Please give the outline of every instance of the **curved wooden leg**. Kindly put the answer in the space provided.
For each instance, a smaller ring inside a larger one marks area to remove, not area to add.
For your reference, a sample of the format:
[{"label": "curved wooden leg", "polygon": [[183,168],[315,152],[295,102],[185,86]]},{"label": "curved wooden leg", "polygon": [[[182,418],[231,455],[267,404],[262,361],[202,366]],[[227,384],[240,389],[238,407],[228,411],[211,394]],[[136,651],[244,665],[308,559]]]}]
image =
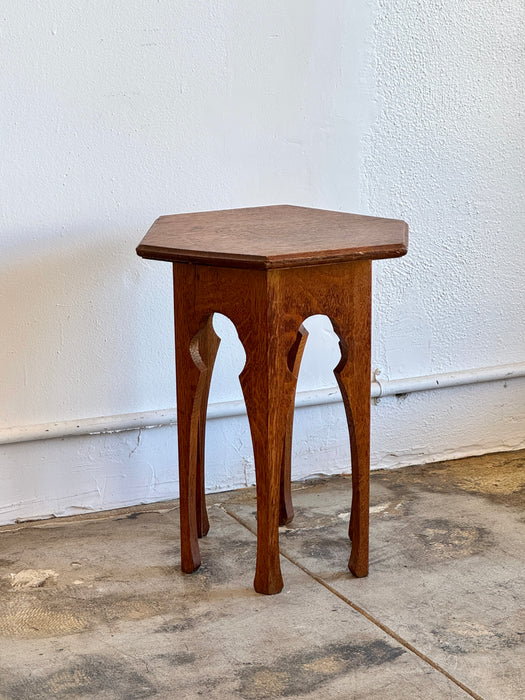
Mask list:
[{"label": "curved wooden leg", "polygon": [[278,321],[267,323],[266,309],[262,307],[263,315],[259,318],[251,318],[249,331],[245,333],[239,328],[239,336],[246,350],[247,361],[240,378],[250,424],[255,462],[257,501],[257,557],[254,587],[257,592],[265,594],[279,593],[283,586],[279,557],[279,508],[280,478],[288,416],[295,386],[295,378],[289,370],[287,363],[287,349],[293,344],[294,336],[281,334]]},{"label": "curved wooden leg", "polygon": [[180,503],[181,569],[188,574],[199,567],[201,562],[198,541],[200,521],[200,532],[204,532],[202,514],[205,507],[201,495],[203,489],[204,445],[204,425],[212,362],[214,358],[213,349],[216,344],[212,333],[211,314],[200,316],[195,312],[196,285],[194,265],[177,263],[174,267],[174,298],[177,401],[177,415]]},{"label": "curved wooden leg", "polygon": [[188,339],[182,340],[182,320],[180,314],[176,318],[177,337],[176,350],[177,412],[179,470],[180,511],[181,561],[182,571],[190,573],[199,567],[201,562],[198,543],[197,516],[197,464],[199,415],[196,409],[200,404],[198,393],[201,370],[195,365],[189,350],[190,343]]},{"label": "curved wooden leg", "polygon": [[[295,384],[286,422],[286,429],[280,475],[279,523],[280,526],[288,524],[293,520],[294,514],[291,493],[291,460],[295,395],[296,384]],[[302,358],[308,335],[306,328],[301,324],[296,338],[288,355],[288,366],[294,377],[296,383],[298,376]]]},{"label": "curved wooden leg", "polygon": [[352,299],[348,309],[339,310],[337,315],[332,318],[334,329],[340,340],[341,360],[334,372],[344,402],[350,437],[352,468],[352,501],[349,531],[349,536],[352,542],[349,568],[356,577],[363,577],[368,574],[369,524],[369,480],[370,458],[370,396],[371,336],[370,321],[371,279],[369,267],[360,268],[356,267]]},{"label": "curved wooden leg", "polygon": [[198,352],[200,359],[200,365],[206,367],[201,372],[199,383],[203,385],[198,393],[200,403],[199,407],[197,457],[196,492],[196,503],[197,533],[199,538],[206,536],[209,530],[209,522],[206,509],[205,492],[205,444],[206,416],[211,379],[215,360],[221,340],[214,330],[212,321],[211,315],[198,337]]}]

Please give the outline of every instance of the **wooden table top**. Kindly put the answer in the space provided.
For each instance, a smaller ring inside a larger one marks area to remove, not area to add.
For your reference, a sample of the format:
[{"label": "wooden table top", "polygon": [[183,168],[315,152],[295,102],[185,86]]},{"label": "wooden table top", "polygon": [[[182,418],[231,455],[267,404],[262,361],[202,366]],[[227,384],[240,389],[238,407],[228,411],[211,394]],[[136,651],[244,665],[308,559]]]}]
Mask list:
[{"label": "wooden table top", "polygon": [[404,221],[287,205],[270,206],[161,216],[154,223],[138,247],[137,252],[141,257],[176,262],[189,262],[210,265],[263,269],[305,266],[368,259],[399,257],[407,253],[408,227]]}]

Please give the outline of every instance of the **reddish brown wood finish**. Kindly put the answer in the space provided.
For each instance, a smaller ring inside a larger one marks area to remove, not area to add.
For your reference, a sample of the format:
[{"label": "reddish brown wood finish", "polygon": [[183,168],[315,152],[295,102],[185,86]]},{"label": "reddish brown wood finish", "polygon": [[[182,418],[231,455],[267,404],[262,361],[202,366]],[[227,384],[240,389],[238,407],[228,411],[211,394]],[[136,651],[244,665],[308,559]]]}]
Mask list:
[{"label": "reddish brown wood finish", "polygon": [[198,424],[197,467],[196,505],[197,523],[197,533],[199,538],[205,536],[209,530],[209,523],[207,515],[205,497],[205,476],[204,472],[205,462],[205,433],[207,408],[210,385],[214,363],[220,343],[220,339],[214,331],[211,316],[202,330],[202,334],[199,338],[198,352],[206,369],[202,372],[204,385],[200,397]]},{"label": "reddish brown wood finish", "polygon": [[325,314],[330,318],[340,342],[341,360],[334,372],[343,397],[350,436],[352,467],[352,500],[349,533],[352,543],[349,568],[356,577],[368,575],[368,534],[370,406],[371,258],[406,253],[407,236],[404,222],[293,207],[270,207],[160,218],[137,249],[140,255],[173,261],[176,356],[181,538],[181,562],[183,571],[192,572],[201,564],[198,541],[209,529],[204,496],[204,451],[206,410],[212,370],[220,340],[212,328],[213,313],[220,312],[233,321],[246,352],[246,363],[240,377],[251,430],[255,463],[257,498],[257,555],[254,588],[264,594],[279,593],[283,584],[279,561],[279,524],[289,523],[293,516],[290,488],[290,470],[294,402],[297,378],[307,335],[302,323],[310,315]]},{"label": "reddish brown wood finish", "polygon": [[233,321],[246,352],[246,365],[240,377],[251,428],[256,471],[258,543],[255,588],[261,593],[277,593],[282,587],[279,559],[278,526],[292,517],[289,483],[292,413],[299,362],[305,340],[301,327],[303,319],[314,314],[328,314],[340,339],[342,359],[335,371],[347,412],[352,450],[352,509],[351,524],[352,546],[350,568],[356,576],[366,576],[368,559],[368,489],[370,370],[370,298],[371,262],[364,261],[334,265],[262,271],[174,263],[175,309],[181,522],[182,568],[189,573],[201,565],[197,537],[207,531],[204,507],[199,501],[202,486],[205,410],[211,370],[217,345],[211,324],[212,313],[221,312]]},{"label": "reddish brown wood finish", "polygon": [[[294,514],[291,493],[291,460],[295,395],[295,386],[293,396],[289,407],[280,476],[280,494],[279,517],[279,525],[285,525],[289,523],[293,520]],[[288,366],[297,381],[301,362],[308,335],[306,328],[301,324],[298,331],[296,339],[288,355]]]},{"label": "reddish brown wood finish", "polygon": [[236,267],[264,269],[322,264],[355,260],[398,257],[407,253],[408,227],[404,221],[286,205],[273,206],[162,216],[156,220],[137,249],[138,254],[145,258]]}]

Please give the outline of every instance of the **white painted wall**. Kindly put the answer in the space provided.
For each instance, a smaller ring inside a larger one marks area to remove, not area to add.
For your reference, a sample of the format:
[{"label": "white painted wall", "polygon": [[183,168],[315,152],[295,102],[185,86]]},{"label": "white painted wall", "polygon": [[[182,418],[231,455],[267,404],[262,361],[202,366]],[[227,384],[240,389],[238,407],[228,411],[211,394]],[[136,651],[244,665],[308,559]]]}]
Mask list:
[{"label": "white painted wall", "polygon": [[[168,408],[175,404],[170,265],[140,260],[133,250],[154,218],[161,214],[275,203],[288,203],[405,218],[411,226],[411,248],[406,259],[375,264],[374,365],[383,380],[523,362],[525,294],[521,277],[525,257],[523,229],[523,3],[519,0],[494,3],[399,0],[248,2],[225,0],[116,0],[112,3],[60,0],[38,3],[24,1],[0,6],[1,95],[0,226],[0,430],[6,441],[24,426]],[[157,429],[0,445],[0,523],[164,499],[177,495],[175,426]],[[525,446],[525,379],[386,398],[373,408],[373,467],[391,466]],[[295,414],[294,477],[348,470],[348,449],[341,404],[302,408]],[[252,453],[245,416],[209,421],[208,484],[212,490],[253,482]],[[313,319],[298,390],[308,392],[334,384],[330,369],[337,363],[337,343],[324,319]],[[228,322],[218,318],[217,327],[224,336],[210,398],[213,403],[241,398],[237,377],[244,355]]]}]

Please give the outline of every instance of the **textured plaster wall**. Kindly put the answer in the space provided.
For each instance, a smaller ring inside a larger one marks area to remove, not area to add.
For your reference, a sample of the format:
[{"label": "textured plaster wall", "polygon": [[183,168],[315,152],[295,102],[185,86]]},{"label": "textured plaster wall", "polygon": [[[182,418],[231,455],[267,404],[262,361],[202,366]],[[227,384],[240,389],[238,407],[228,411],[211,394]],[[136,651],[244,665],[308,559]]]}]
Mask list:
[{"label": "textured plaster wall", "polygon": [[[370,37],[372,47],[366,82],[375,114],[362,142],[361,209],[383,214],[389,212],[411,222],[410,254],[394,267],[380,261],[375,267],[374,362],[389,379],[523,361],[525,345],[525,293],[522,270],[525,263],[524,140],[523,135],[525,47],[525,6],[516,0],[495,3],[463,2],[401,2],[381,0],[376,5]],[[525,385],[522,379],[512,383],[445,391],[390,400],[374,410],[375,460],[395,464],[413,454],[423,462],[432,455],[478,452],[514,447],[524,440]]]},{"label": "textured plaster wall", "polygon": [[523,94],[525,5],[515,0],[492,3],[466,2],[394,2],[379,1],[372,31],[374,61],[369,84],[373,86],[374,119],[364,138],[361,177],[362,205],[373,212],[389,211],[410,221],[411,229],[410,254],[394,268],[380,262],[376,267],[376,327],[375,350],[377,362],[393,377],[523,361],[525,344],[523,268],[525,257],[523,178],[524,167]]},{"label": "textured plaster wall", "polygon": [[[524,262],[522,143],[524,10],[518,0],[495,4],[365,0],[358,3],[268,0],[263,6],[237,1],[82,2],[55,0],[45,3],[5,3],[0,12],[3,158],[0,162],[0,368],[0,428],[166,408],[175,403],[170,266],[137,259],[133,249],[158,214],[283,202],[404,218],[411,224],[411,248],[408,258],[375,266],[374,365],[387,379],[523,361],[524,336],[522,267]],[[176,429],[165,427],[154,430],[10,445],[0,447],[0,521],[157,500],[177,495]],[[373,410],[373,466],[390,466],[523,445],[525,414],[523,379],[501,383],[383,399]],[[293,457],[295,477],[348,470],[348,449],[341,405],[298,410]],[[210,421],[207,483],[212,490],[253,482],[253,463],[246,417]],[[338,346],[326,319],[310,319],[311,332],[298,389],[332,386]],[[237,377],[244,355],[229,321],[218,318],[216,327],[224,337],[210,396],[214,402],[241,398]]]}]

